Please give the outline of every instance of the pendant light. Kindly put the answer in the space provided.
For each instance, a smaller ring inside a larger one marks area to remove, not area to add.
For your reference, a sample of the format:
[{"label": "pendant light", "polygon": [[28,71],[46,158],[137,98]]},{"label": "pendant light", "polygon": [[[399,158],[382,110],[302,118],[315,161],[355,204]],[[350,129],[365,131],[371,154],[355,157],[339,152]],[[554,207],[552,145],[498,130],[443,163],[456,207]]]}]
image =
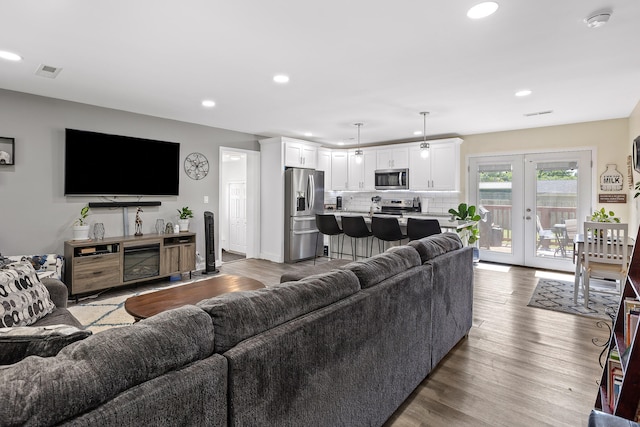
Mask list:
[{"label": "pendant light", "polygon": [[429,143],[426,142],[426,116],[430,113],[428,112],[422,112],[419,114],[423,115],[423,141],[420,145],[420,156],[425,159],[429,157],[430,147]]},{"label": "pendant light", "polygon": [[358,130],[357,141],[357,148],[355,152],[355,161],[357,164],[361,164],[363,160],[363,151],[360,147],[360,127],[364,124],[362,123],[356,123],[353,125],[357,126]]}]

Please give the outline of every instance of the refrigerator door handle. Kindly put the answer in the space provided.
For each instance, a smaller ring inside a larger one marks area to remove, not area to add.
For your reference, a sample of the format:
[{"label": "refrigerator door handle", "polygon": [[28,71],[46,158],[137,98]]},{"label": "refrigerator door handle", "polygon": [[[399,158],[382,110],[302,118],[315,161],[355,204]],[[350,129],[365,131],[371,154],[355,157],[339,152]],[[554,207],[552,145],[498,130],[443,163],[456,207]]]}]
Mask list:
[{"label": "refrigerator door handle", "polygon": [[315,185],[314,178],[312,174],[311,173],[308,177],[308,183],[307,192],[309,196],[307,199],[308,201],[308,205],[307,209],[310,210],[315,204]]}]

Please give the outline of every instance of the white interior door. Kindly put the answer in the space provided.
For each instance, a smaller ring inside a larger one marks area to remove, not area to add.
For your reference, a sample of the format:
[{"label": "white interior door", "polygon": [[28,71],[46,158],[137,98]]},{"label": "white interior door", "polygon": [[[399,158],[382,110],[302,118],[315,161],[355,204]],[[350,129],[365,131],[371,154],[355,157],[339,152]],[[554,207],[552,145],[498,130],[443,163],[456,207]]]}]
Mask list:
[{"label": "white interior door", "polygon": [[577,218],[577,228],[581,228],[582,220],[590,213],[592,177],[590,150],[568,152],[532,153],[497,156],[475,157],[470,159],[469,188],[475,189],[470,196],[470,202],[485,209],[485,221],[481,222],[479,246],[481,260],[565,271],[574,271],[572,236],[565,223]]},{"label": "white interior door", "polygon": [[243,182],[229,183],[229,212],[228,216],[229,220],[229,250],[234,252],[246,254],[246,230],[247,226],[246,205],[246,183]]}]

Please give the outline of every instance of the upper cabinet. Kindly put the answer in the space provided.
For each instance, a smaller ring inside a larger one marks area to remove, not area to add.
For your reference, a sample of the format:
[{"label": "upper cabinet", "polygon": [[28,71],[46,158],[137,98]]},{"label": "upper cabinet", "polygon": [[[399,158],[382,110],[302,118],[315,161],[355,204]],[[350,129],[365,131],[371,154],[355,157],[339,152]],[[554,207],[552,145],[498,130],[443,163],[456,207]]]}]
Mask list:
[{"label": "upper cabinet", "polygon": [[294,167],[314,169],[317,167],[317,158],[318,148],[317,144],[311,143],[306,141],[283,137],[282,140],[284,144],[284,165],[287,167]]},{"label": "upper cabinet", "polygon": [[[346,150],[335,150],[331,152],[331,184],[328,189],[336,191],[339,190],[346,190],[348,186],[348,154]],[[326,183],[324,188],[327,189]],[[325,177],[325,184],[327,181]]]},{"label": "upper cabinet", "polygon": [[364,149],[361,161],[359,162],[354,150],[348,150],[348,172],[347,189],[352,190],[375,190],[376,151],[372,149]]},{"label": "upper cabinet", "polygon": [[332,190],[332,185],[331,150],[324,148],[318,148],[317,159],[317,165],[316,169],[324,172],[324,187],[326,191]]},{"label": "upper cabinet", "polygon": [[404,169],[409,167],[409,148],[406,146],[397,146],[399,147],[383,148],[377,149],[377,165],[376,169]]},{"label": "upper cabinet", "polygon": [[428,157],[423,158],[418,144],[409,148],[409,184],[411,190],[422,191],[460,191],[460,145],[463,141],[459,138],[450,138],[450,139],[434,141],[428,141],[430,146]]}]

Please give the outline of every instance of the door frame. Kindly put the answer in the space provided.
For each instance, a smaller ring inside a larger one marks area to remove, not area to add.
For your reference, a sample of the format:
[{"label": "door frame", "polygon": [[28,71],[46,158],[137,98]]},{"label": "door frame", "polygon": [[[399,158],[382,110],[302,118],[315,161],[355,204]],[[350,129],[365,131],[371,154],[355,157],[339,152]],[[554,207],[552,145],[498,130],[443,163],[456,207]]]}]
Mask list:
[{"label": "door frame", "polygon": [[[225,210],[227,202],[226,194],[227,190],[226,185],[228,181],[221,176],[224,170],[223,165],[223,153],[237,153],[246,155],[246,168],[244,181],[246,182],[246,214],[247,218],[246,235],[246,258],[258,258],[260,249],[260,199],[261,195],[260,190],[260,159],[261,153],[258,151],[241,149],[232,147],[221,146],[219,149],[219,187],[218,212],[226,216]],[[216,265],[220,267],[222,256],[222,248],[220,244],[216,244]],[[227,222],[227,218],[218,225],[219,230],[223,223]],[[222,232],[217,234],[222,237]]]},{"label": "door frame", "polygon": [[[540,258],[535,256],[535,247],[533,251],[525,245],[531,246],[531,234],[525,236],[526,222],[524,218],[525,214],[525,205],[532,196],[530,191],[535,190],[535,185],[525,178],[525,166],[523,161],[522,168],[522,179],[516,178],[512,185],[517,193],[512,201],[512,205],[519,203],[517,215],[522,215],[522,226],[512,230],[512,240],[521,242],[520,247],[512,249],[512,254],[506,255],[493,253],[489,251],[480,250],[480,259],[484,261],[551,269],[556,269],[562,271],[574,271],[573,263],[554,262],[550,258],[540,262]],[[589,213],[593,210],[597,195],[597,172],[594,166],[597,162],[597,148],[592,146],[583,147],[568,147],[560,149],[548,149],[518,150],[499,152],[492,152],[468,154],[466,158],[466,169],[467,173],[466,184],[466,199],[471,204],[477,205],[478,200],[475,188],[475,177],[471,170],[472,159],[483,158],[502,158],[506,159],[520,157],[524,160],[526,156],[549,155],[555,155],[566,152],[590,152],[591,160],[589,165],[590,175],[587,179],[590,186],[590,194],[586,203],[589,207]]]}]

